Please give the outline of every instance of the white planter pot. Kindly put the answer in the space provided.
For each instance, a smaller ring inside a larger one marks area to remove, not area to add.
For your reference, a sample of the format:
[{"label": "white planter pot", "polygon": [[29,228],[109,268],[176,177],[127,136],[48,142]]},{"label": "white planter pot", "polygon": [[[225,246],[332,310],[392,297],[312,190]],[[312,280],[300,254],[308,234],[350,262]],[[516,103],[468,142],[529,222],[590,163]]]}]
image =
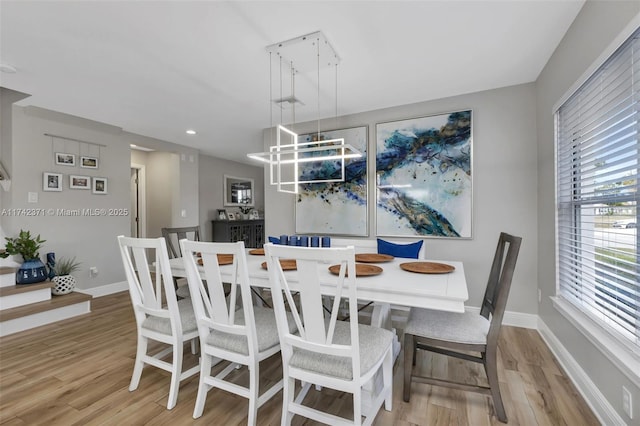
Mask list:
[{"label": "white planter pot", "polygon": [[55,284],[52,290],[52,295],[62,295],[70,293],[75,289],[76,283],[76,278],[71,275],[65,275],[61,276],[55,276],[52,280]]}]

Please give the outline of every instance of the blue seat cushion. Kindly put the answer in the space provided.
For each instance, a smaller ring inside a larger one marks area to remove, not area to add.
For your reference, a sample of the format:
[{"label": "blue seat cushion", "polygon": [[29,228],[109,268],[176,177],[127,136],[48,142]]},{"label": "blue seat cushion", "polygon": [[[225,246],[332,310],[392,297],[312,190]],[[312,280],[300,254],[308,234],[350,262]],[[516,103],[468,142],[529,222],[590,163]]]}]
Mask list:
[{"label": "blue seat cushion", "polygon": [[383,254],[391,255],[395,257],[404,258],[410,258],[415,259],[419,258],[419,253],[421,249],[423,244],[423,240],[418,241],[413,243],[405,244],[398,244],[389,242],[381,239],[377,239],[378,253]]},{"label": "blue seat cushion", "polygon": [[280,243],[280,238],[269,236],[268,239],[269,242],[275,244],[275,245],[279,245]]}]

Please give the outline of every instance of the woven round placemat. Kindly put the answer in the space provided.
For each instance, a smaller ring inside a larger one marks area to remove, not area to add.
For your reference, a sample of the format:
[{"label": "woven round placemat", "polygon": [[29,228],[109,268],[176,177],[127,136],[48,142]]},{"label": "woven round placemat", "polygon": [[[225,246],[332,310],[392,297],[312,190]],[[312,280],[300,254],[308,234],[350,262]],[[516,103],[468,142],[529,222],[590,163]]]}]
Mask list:
[{"label": "woven round placemat", "polygon": [[455,270],[455,267],[447,264],[432,262],[409,262],[400,264],[400,268],[407,271],[411,272],[427,274],[440,274],[449,273]]},{"label": "woven round placemat", "polygon": [[[377,275],[383,272],[383,269],[379,266],[367,264],[356,264],[356,277],[369,276]],[[340,265],[333,265],[328,268],[331,273],[338,276],[340,269]],[[346,275],[348,276],[348,271]]]},{"label": "woven round placemat", "polygon": [[355,255],[356,262],[369,263],[379,263],[392,261],[395,257],[390,255],[385,254],[371,253],[361,253]]}]

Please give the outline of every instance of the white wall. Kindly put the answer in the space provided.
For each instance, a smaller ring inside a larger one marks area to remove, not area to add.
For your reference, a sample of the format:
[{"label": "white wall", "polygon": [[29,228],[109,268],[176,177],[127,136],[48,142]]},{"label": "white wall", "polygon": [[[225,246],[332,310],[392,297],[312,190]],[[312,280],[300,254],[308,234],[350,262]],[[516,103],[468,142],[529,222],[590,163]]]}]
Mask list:
[{"label": "white wall", "polygon": [[[537,187],[535,93],[533,83],[516,86],[340,117],[322,124],[323,130],[368,125],[369,227],[369,238],[375,238],[375,124],[390,121],[469,109],[473,110],[473,228],[473,238],[469,240],[434,238],[426,238],[426,257],[433,259],[458,259],[464,262],[470,297],[467,306],[479,306],[485,289],[491,262],[500,231],[504,231],[524,237],[507,309],[513,311],[532,314],[537,314]],[[294,197],[289,194],[278,193],[273,186],[265,185],[266,228],[268,235],[292,234],[295,230],[294,213]],[[301,133],[313,131],[317,123],[296,124],[296,130]],[[267,129],[264,134],[266,150],[270,140]],[[264,182],[268,182],[267,169]]]},{"label": "white wall", "polygon": [[[554,308],[549,298],[556,293],[555,233],[554,129],[553,116],[553,106],[594,62],[640,10],[640,2],[603,2],[587,1],[581,11],[537,80],[538,185],[539,189],[538,230],[539,285],[543,294],[543,300],[539,312],[540,317],[571,354],[611,405],[628,424],[640,425],[640,388],[632,383],[629,379]],[[632,391],[635,402],[634,419],[629,419],[622,411],[622,384]]]},{"label": "white wall", "polygon": [[212,227],[211,220],[217,218],[217,209],[226,209],[229,211],[237,211],[238,209],[234,207],[225,207],[223,202],[224,198],[224,175],[250,178],[254,179],[254,200],[255,208],[260,211],[264,211],[265,206],[263,189],[264,185],[263,172],[262,167],[253,166],[236,162],[221,159],[201,154],[200,159],[199,188],[200,210],[200,225],[202,233],[201,239],[207,241],[212,241]]}]

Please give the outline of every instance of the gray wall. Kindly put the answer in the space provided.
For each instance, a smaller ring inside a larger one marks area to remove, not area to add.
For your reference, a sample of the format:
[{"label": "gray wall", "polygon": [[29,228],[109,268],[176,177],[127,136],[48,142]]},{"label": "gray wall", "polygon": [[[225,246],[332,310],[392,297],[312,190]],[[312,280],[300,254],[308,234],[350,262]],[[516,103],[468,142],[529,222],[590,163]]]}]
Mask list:
[{"label": "gray wall", "polygon": [[217,218],[217,209],[226,209],[229,211],[238,211],[237,207],[226,207],[223,205],[224,193],[224,175],[250,178],[254,179],[254,203],[257,210],[263,212],[265,208],[263,188],[264,184],[263,173],[262,167],[253,166],[236,162],[221,159],[201,154],[200,158],[199,189],[200,211],[200,225],[203,233],[202,239],[206,241],[212,241],[212,229],[211,220]]},{"label": "gray wall", "polygon": [[[537,206],[535,90],[532,83],[432,101],[379,110],[332,119],[322,125],[323,130],[367,125],[369,144],[369,238],[375,238],[375,124],[383,122],[468,109],[473,109],[473,238],[469,240],[430,238],[425,240],[427,257],[433,259],[458,259],[464,262],[470,297],[467,305],[479,307],[485,288],[491,261],[500,231],[504,231],[524,237],[507,309],[522,313],[537,314]],[[294,196],[277,192],[273,186],[265,185],[266,226],[268,235],[292,234],[295,230],[294,211]],[[295,125],[299,133],[313,131],[317,123]],[[264,147],[268,149],[270,138],[266,129]],[[265,169],[265,182],[268,182],[268,175]]]},{"label": "gray wall", "polygon": [[[539,190],[538,231],[539,285],[544,295],[538,314],[568,350],[622,418],[630,424],[640,424],[640,389],[631,383],[629,379],[554,308],[549,298],[556,293],[555,231],[554,134],[553,107],[560,99],[613,41],[634,16],[640,12],[640,2],[596,2],[588,1],[583,8],[537,80],[538,186]],[[622,411],[621,390],[622,384],[632,391],[635,402],[634,419],[630,420]]]},{"label": "gray wall", "polygon": [[[16,209],[53,209],[54,213],[35,217],[0,217],[3,234],[14,237],[21,229],[27,229],[47,240],[40,252],[42,258],[50,250],[58,256],[75,256],[82,264],[76,275],[79,289],[87,289],[124,281],[124,274],[117,246],[116,235],[130,235],[130,216],[65,216],[58,213],[57,209],[129,209],[131,204],[130,195],[130,167],[132,162],[141,162],[142,158],[131,155],[130,143],[133,143],[159,150],[146,156],[145,162],[147,173],[147,195],[157,193],[158,204],[148,203],[147,214],[151,222],[147,236],[159,236],[161,226],[184,226],[199,222],[198,193],[198,151],[178,145],[125,132],[117,127],[36,107],[22,107],[13,105],[12,133],[2,140],[3,163],[11,170],[12,186],[9,192],[2,192],[2,207]],[[97,170],[55,165],[53,152],[60,151],[86,155],[88,149],[97,150],[95,146],[46,137],[44,132],[104,145],[99,151],[100,162]],[[69,189],[69,174],[108,177],[108,195],[97,195],[88,190]],[[63,192],[46,192],[42,190],[43,172],[63,173]],[[3,91],[0,95],[4,114],[14,98]],[[38,193],[38,203],[27,203],[27,192]],[[99,271],[98,277],[89,278],[88,268],[95,265]],[[186,217],[180,214],[184,208]]]},{"label": "gray wall", "polygon": [[152,152],[147,155],[146,172],[146,223],[147,237],[151,238],[161,236],[161,228],[171,226],[166,224],[172,223],[173,185],[178,178],[178,155],[165,152]]},{"label": "gray wall", "polygon": [[[46,216],[8,218],[3,223],[4,232],[8,235],[16,235],[20,229],[27,229],[47,240],[40,252],[42,258],[49,251],[55,252],[57,257],[75,257],[82,263],[77,275],[79,288],[88,288],[124,280],[115,236],[129,233],[129,216],[63,216],[57,209],[129,209],[129,146],[122,142],[122,133],[119,128],[54,112],[32,107],[25,108],[13,106],[12,176],[12,184],[7,208],[51,210]],[[49,133],[105,145],[99,151],[99,166],[97,170],[65,166],[55,164],[53,150],[78,154],[87,150],[88,146],[58,139],[53,141],[43,133]],[[91,190],[69,189],[69,174],[108,177],[108,195],[93,195]],[[43,172],[63,173],[63,192],[43,192]],[[38,193],[38,203],[27,203],[27,192]],[[97,277],[89,278],[88,269],[92,266],[98,267],[99,273]]]}]

